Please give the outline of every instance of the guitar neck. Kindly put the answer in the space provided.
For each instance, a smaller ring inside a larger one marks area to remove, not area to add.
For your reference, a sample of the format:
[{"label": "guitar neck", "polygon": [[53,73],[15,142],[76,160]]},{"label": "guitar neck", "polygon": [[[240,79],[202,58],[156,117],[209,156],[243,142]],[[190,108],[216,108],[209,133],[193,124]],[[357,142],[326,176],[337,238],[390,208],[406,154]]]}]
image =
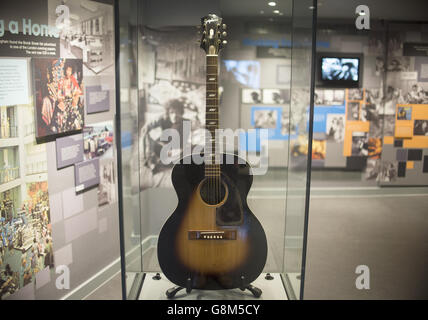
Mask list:
[{"label": "guitar neck", "polygon": [[205,124],[207,131],[211,134],[206,136],[205,147],[206,160],[205,165],[205,177],[220,176],[220,168],[219,164],[215,162],[215,157],[217,148],[216,131],[219,127],[219,116],[218,93],[218,55],[215,54],[206,56],[206,122]]}]

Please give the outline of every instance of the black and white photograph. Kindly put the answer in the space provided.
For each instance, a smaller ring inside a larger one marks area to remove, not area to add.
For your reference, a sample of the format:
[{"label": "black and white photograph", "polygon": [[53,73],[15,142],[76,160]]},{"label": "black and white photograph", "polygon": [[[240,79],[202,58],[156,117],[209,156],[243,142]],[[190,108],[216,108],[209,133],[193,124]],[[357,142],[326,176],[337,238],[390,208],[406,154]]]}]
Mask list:
[{"label": "black and white photograph", "polygon": [[382,116],[380,115],[375,118],[371,118],[370,122],[369,135],[371,137],[378,138],[383,136],[383,128],[384,116]]},{"label": "black and white photograph", "polygon": [[406,56],[389,56],[388,58],[387,71],[392,72],[411,71],[411,61],[410,57]]},{"label": "black and white photograph", "polygon": [[[360,113],[360,119],[358,120],[365,122],[370,120],[367,119],[371,116],[370,115],[368,111],[367,106],[366,104],[361,104]],[[371,107],[370,104],[369,107]]]},{"label": "black and white photograph", "polygon": [[368,146],[369,148],[368,141],[368,133],[366,132],[353,132],[352,135],[352,156],[368,156]]},{"label": "black and white photograph", "polygon": [[394,135],[395,125],[395,115],[384,115],[383,118],[383,135],[386,136],[392,136]]},{"label": "black and white photograph", "polygon": [[416,120],[415,118],[414,125],[414,135],[421,136],[428,136],[428,120]]},{"label": "black and white photograph", "polygon": [[375,70],[374,74],[377,76],[381,76],[385,71],[385,62],[383,57],[382,57],[379,56],[375,58]]},{"label": "black and white photograph", "polygon": [[388,43],[387,48],[388,52],[388,56],[393,57],[402,56],[403,54],[403,43],[402,34],[398,31],[390,31],[388,38]]},{"label": "black and white photograph", "polygon": [[369,35],[368,44],[368,54],[372,56],[383,55],[385,50],[384,44],[385,46],[384,40],[384,36],[381,32],[377,32],[373,30]]},{"label": "black and white photograph", "polygon": [[341,89],[315,89],[314,100],[314,104],[317,105],[331,106],[332,105],[344,105],[345,97],[345,90]]},{"label": "black and white photograph", "polygon": [[[204,70],[205,62],[202,54],[202,59],[196,59],[196,65],[192,65],[190,71],[181,73],[181,75],[189,77],[189,81],[156,79],[153,84],[148,84],[142,104],[143,110],[139,130],[139,147],[132,150],[136,154],[131,158],[138,159],[139,164],[134,161],[130,164],[136,171],[140,170],[140,178],[135,180],[134,185],[140,185],[140,190],[159,187],[171,187],[171,171],[174,163],[165,164],[161,161],[160,154],[162,147],[169,142],[161,140],[162,132],[167,129],[175,129],[183,140],[183,125],[185,121],[189,123],[191,131],[186,143],[190,144],[192,149],[195,145],[204,145],[205,103],[205,85],[197,83],[198,79],[193,73],[195,68]],[[171,159],[179,159],[183,154],[183,146],[181,145],[170,152]],[[186,42],[190,49],[191,39],[187,38]],[[160,60],[160,64],[165,63]],[[206,79],[202,77],[202,82]],[[158,66],[158,60],[155,65]],[[180,59],[181,55],[176,58]]]},{"label": "black and white photograph", "polygon": [[330,114],[327,114],[326,130],[327,140],[333,141],[339,143],[344,141],[345,129],[345,115],[343,114],[334,114],[328,113]]},{"label": "black and white photograph", "polygon": [[290,122],[289,112],[283,110],[281,116],[281,125],[280,134],[283,136],[291,135],[295,135],[297,133],[296,126],[295,124]]},{"label": "black and white photograph", "polygon": [[322,80],[334,80],[355,81],[359,81],[359,59],[353,58],[345,58],[327,57],[323,57],[322,60]]},{"label": "black and white photograph", "polygon": [[354,121],[358,121],[359,119],[360,107],[360,103],[358,102],[348,102],[347,105],[347,120]]},{"label": "black and white photograph", "polygon": [[372,88],[368,89],[365,89],[365,103],[376,104],[380,104],[382,101],[382,90],[378,88]]},{"label": "black and white photograph", "polygon": [[277,128],[278,118],[278,114],[277,110],[273,109],[257,109],[252,111],[253,124],[254,128],[274,129]]},{"label": "black and white photograph", "polygon": [[247,104],[258,104],[262,103],[262,91],[259,89],[244,88],[243,90],[242,88],[242,103]]},{"label": "black and white photograph", "polygon": [[[107,72],[110,74],[114,74],[114,24],[113,5],[92,1],[68,1],[67,5],[71,13],[69,23],[62,23],[60,26],[60,49],[61,57],[70,58],[82,59],[84,64],[84,71],[85,75],[94,75]],[[48,0],[49,12],[49,21],[54,26],[58,17],[55,13],[58,6],[64,3],[60,0]]]},{"label": "black and white photograph", "polygon": [[344,105],[345,99],[345,90],[340,89],[336,89],[335,88],[333,97],[333,101],[332,105]]},{"label": "black and white photograph", "polygon": [[366,103],[362,104],[362,121],[377,121],[379,117],[379,111],[380,105],[371,103]]},{"label": "black and white photograph", "polygon": [[406,103],[405,96],[402,89],[396,87],[390,86],[388,86],[386,90],[384,102],[383,114],[388,115],[395,115],[396,111],[396,105],[399,104],[404,104]]},{"label": "black and white photograph", "polygon": [[395,161],[381,161],[381,171],[378,179],[382,182],[391,182],[396,181],[398,172],[398,163]]},{"label": "black and white photograph", "polygon": [[192,82],[198,84],[205,84],[205,71],[206,73],[205,58],[203,52],[199,46],[194,44],[198,38],[196,32],[191,28],[170,28],[164,31],[149,28],[145,28],[141,31],[144,34],[143,45],[151,46],[155,52],[155,79],[161,79],[169,81],[176,81]]},{"label": "black and white photograph", "polygon": [[324,105],[324,90],[322,89],[315,89],[314,96],[314,104],[317,105]]},{"label": "black and white photograph", "polygon": [[405,99],[407,103],[414,104],[428,104],[428,90],[424,89],[420,84],[417,83],[412,85],[410,91],[406,94]]},{"label": "black and white photograph", "polygon": [[289,90],[279,89],[263,89],[262,98],[263,104],[283,104],[290,101],[290,94]]},{"label": "black and white photograph", "polygon": [[378,181],[380,177],[380,174],[382,170],[381,160],[379,159],[368,159],[367,161],[367,165],[365,171],[365,180],[373,180]]},{"label": "black and white photograph", "polygon": [[115,165],[115,161],[107,159],[102,159],[100,162],[100,183],[98,186],[97,195],[98,193],[98,206],[107,205],[116,202],[116,184]]},{"label": "black and white photograph", "polygon": [[348,100],[352,101],[353,100],[359,100],[357,101],[363,100],[364,94],[364,89],[360,88],[351,88],[353,89],[348,89]]}]

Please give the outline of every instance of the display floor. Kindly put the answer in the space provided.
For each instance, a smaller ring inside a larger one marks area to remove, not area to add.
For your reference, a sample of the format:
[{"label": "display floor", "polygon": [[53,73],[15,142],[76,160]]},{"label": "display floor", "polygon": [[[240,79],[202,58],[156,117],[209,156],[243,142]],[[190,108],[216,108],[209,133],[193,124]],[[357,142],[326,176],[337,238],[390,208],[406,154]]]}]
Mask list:
[{"label": "display floor", "polygon": [[[193,290],[189,295],[183,290],[178,293],[177,294],[174,299],[179,300],[256,300],[260,299],[265,300],[287,300],[287,296],[281,278],[279,274],[271,274],[274,278],[271,280],[265,280],[266,273],[263,273],[251,284],[263,291],[261,298],[255,298],[249,290],[241,291],[240,289],[226,290]],[[147,273],[140,293],[139,300],[167,300],[165,293],[167,290],[175,286],[161,273],[161,280],[154,280],[153,278],[157,273]]]}]

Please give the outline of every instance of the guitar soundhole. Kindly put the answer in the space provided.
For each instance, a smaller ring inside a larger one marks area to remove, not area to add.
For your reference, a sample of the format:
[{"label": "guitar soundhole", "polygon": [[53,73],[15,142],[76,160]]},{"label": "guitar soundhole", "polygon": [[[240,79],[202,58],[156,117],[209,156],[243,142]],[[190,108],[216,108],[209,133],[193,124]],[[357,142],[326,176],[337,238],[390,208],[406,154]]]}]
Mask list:
[{"label": "guitar soundhole", "polygon": [[209,205],[216,205],[220,203],[225,199],[226,195],[226,186],[220,177],[210,177],[202,181],[200,189],[200,195],[203,201]]}]

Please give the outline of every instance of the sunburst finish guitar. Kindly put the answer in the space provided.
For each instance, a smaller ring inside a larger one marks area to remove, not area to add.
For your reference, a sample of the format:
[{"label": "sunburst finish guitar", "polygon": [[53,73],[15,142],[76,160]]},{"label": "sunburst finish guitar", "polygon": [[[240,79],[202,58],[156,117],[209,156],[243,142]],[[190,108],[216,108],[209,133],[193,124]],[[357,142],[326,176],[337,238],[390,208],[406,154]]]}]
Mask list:
[{"label": "sunburst finish guitar", "polygon": [[207,135],[205,150],[205,162],[197,165],[192,156],[182,159],[174,167],[172,173],[172,181],[178,197],[178,206],[165,223],[160,233],[158,241],[158,260],[164,275],[172,282],[179,286],[186,288],[188,292],[192,289],[200,289],[213,290],[239,288],[244,289],[260,275],[266,262],[267,254],[267,240],[262,226],[247,205],[247,195],[252,183],[249,164],[235,155],[218,153],[215,132],[219,125],[218,86],[218,53],[226,43],[224,39],[226,26],[222,24],[222,19],[211,13],[202,19],[202,32],[201,47],[206,53],[206,128],[212,135]]}]

